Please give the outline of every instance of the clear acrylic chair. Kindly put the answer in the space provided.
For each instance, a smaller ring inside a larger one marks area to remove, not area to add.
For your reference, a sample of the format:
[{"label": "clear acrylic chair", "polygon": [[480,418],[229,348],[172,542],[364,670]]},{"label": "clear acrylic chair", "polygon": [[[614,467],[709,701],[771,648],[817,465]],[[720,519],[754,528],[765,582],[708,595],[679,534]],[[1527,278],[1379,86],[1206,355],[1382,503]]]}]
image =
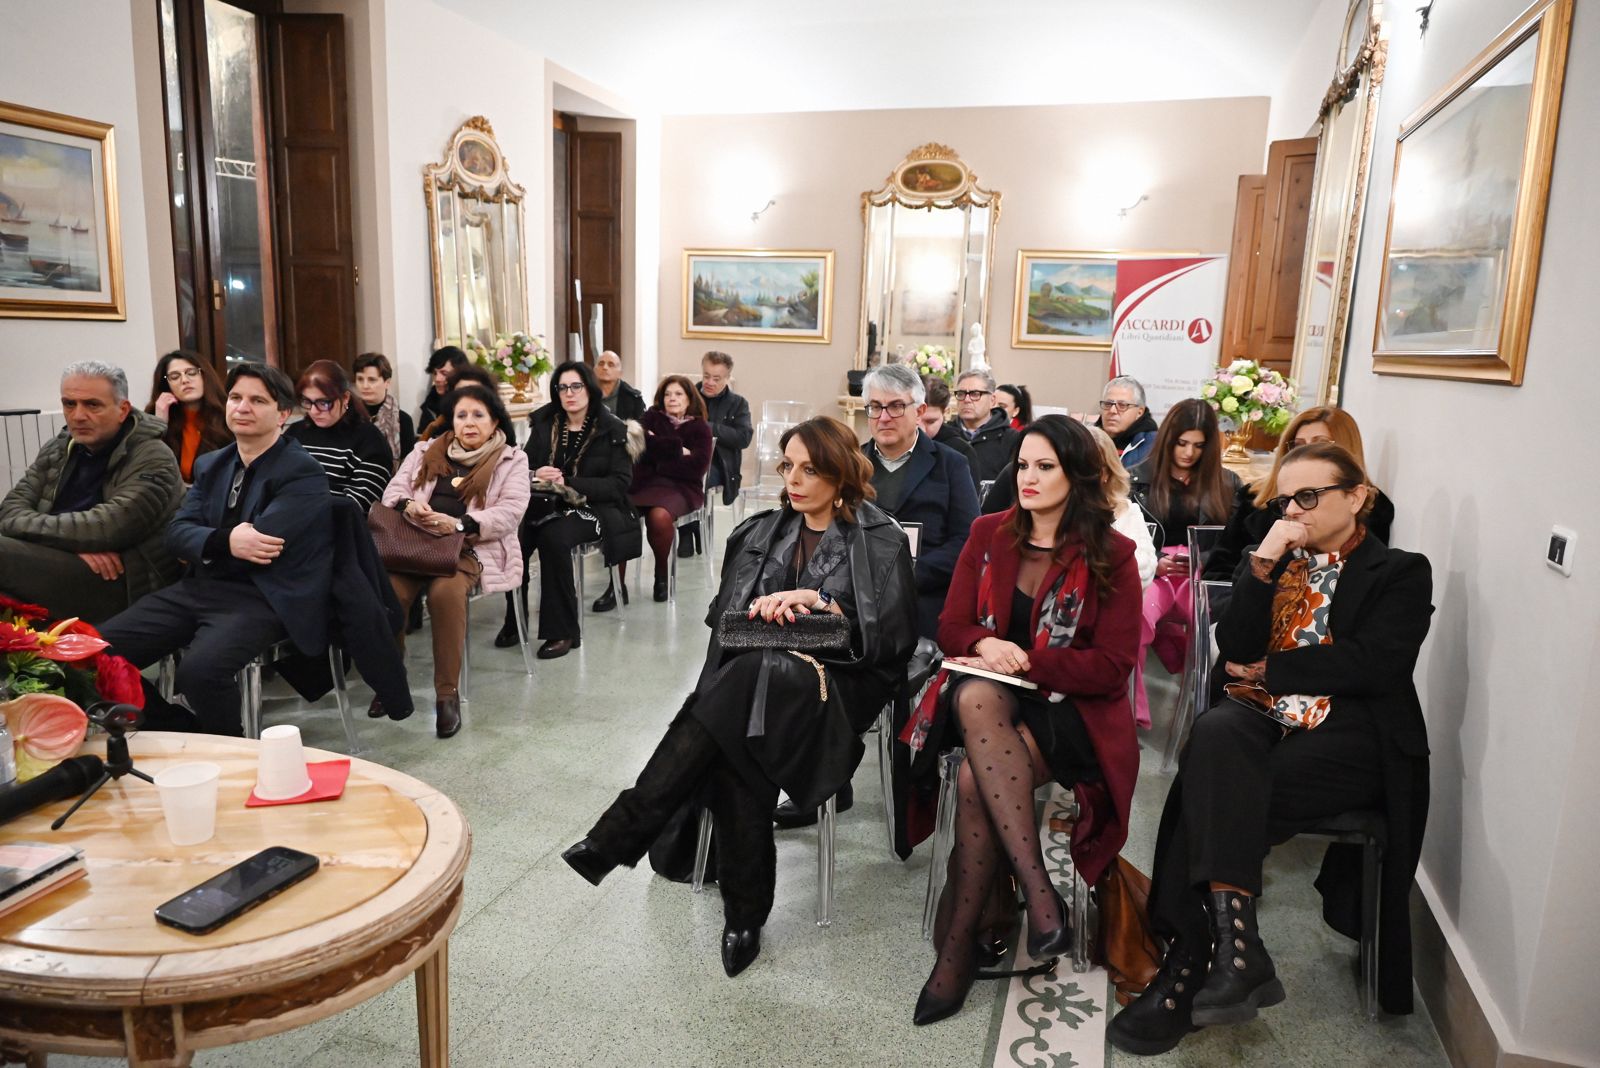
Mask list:
[{"label": "clear acrylic chair", "polygon": [[761,422],[783,424],[790,427],[812,417],[812,408],[808,403],[797,401],[768,400],[762,403],[761,414]]},{"label": "clear acrylic chair", "polygon": [[[471,608],[473,601],[485,595],[481,589],[475,588],[468,596],[466,604],[462,664],[458,689],[458,697],[461,709],[465,712],[469,702],[469,688],[471,673]],[[526,675],[534,676],[534,661],[531,650],[526,607],[521,597],[513,592],[512,601]]]},{"label": "clear acrylic chair", "polygon": [[1206,558],[1220,539],[1224,527],[1216,525],[1196,525],[1189,528],[1189,545],[1191,610],[1183,673],[1180,683],[1179,700],[1164,748],[1162,770],[1167,773],[1176,769],[1179,753],[1196,716],[1207,707],[1210,698],[1212,665],[1210,595],[1212,590],[1230,588],[1230,582],[1203,579]]},{"label": "clear acrylic chair", "polygon": [[[295,654],[295,646],[286,639],[275,644],[247,664],[237,674],[240,691],[241,724],[246,738],[259,739],[262,727],[262,673],[265,665]],[[347,739],[347,752],[353,756],[362,752],[348,696],[344,671],[342,650],[335,644],[329,643],[326,653],[333,682],[333,690]],[[171,695],[169,690],[163,696]]]}]

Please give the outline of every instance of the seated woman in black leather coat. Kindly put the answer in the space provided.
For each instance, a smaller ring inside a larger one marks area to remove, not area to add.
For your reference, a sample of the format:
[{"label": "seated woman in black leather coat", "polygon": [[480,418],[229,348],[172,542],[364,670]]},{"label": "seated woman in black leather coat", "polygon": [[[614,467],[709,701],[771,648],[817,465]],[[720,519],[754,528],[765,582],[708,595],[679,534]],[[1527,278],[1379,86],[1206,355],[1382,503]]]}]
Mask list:
[{"label": "seated woman in black leather coat", "polygon": [[[848,427],[821,416],[792,427],[782,438],[783,507],[753,516],[734,531],[726,544],[721,584],[707,621],[714,629],[698,684],[631,788],[622,792],[584,839],[562,854],[571,866],[596,886],[616,865],[635,865],[679,808],[708,786],[718,851],[717,877],[724,904],[723,966],[730,977],[739,974],[759,954],[759,936],[773,902],[776,859],[771,816],[780,788],[802,809],[819,805],[848,782],[865,750],[859,736],[901,687],[916,640],[916,593],[906,536],[888,515],[869,502],[871,470]],[[781,649],[723,650],[714,628],[728,608],[784,626],[805,613],[833,612],[850,620],[850,647],[847,652],[799,654]]]}]

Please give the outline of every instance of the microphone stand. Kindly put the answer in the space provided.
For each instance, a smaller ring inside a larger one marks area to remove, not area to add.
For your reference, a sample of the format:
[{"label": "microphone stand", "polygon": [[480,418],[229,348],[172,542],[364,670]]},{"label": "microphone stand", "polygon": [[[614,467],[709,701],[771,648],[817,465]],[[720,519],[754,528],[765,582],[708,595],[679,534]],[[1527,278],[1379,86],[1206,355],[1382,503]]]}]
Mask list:
[{"label": "microphone stand", "polygon": [[131,705],[102,703],[91,707],[87,714],[90,721],[107,731],[106,755],[102,774],[63,815],[52,822],[51,830],[59,830],[72,815],[108,782],[132,775],[154,785],[152,777],[134,767],[125,731],[137,728],[142,720],[142,713]]}]

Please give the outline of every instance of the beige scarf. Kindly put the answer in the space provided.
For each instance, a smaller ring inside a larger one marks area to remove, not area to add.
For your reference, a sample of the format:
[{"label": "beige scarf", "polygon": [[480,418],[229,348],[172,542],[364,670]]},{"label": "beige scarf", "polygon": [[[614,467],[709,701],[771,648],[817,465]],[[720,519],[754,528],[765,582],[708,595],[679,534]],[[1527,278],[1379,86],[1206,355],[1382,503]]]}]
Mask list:
[{"label": "beige scarf", "polygon": [[439,477],[453,477],[453,464],[469,468],[469,472],[456,486],[462,500],[470,502],[475,498],[480,508],[486,503],[488,487],[501,452],[506,446],[504,431],[498,430],[482,445],[475,449],[467,449],[456,441],[453,430],[443,433],[430,444],[413,485],[414,490]]}]

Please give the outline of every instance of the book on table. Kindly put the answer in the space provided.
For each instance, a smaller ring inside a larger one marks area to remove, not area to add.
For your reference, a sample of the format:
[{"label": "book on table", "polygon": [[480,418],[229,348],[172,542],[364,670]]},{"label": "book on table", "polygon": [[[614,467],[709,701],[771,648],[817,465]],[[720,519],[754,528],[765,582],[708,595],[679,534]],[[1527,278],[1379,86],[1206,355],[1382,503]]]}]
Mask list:
[{"label": "book on table", "polygon": [[0,917],[20,908],[31,901],[81,877],[86,873],[81,850],[72,847],[38,842],[0,843]]},{"label": "book on table", "polygon": [[1039,690],[1038,685],[1024,677],[994,671],[984,666],[982,659],[978,657],[945,657],[942,662],[943,667],[953,671],[985,678],[1024,689]]}]

